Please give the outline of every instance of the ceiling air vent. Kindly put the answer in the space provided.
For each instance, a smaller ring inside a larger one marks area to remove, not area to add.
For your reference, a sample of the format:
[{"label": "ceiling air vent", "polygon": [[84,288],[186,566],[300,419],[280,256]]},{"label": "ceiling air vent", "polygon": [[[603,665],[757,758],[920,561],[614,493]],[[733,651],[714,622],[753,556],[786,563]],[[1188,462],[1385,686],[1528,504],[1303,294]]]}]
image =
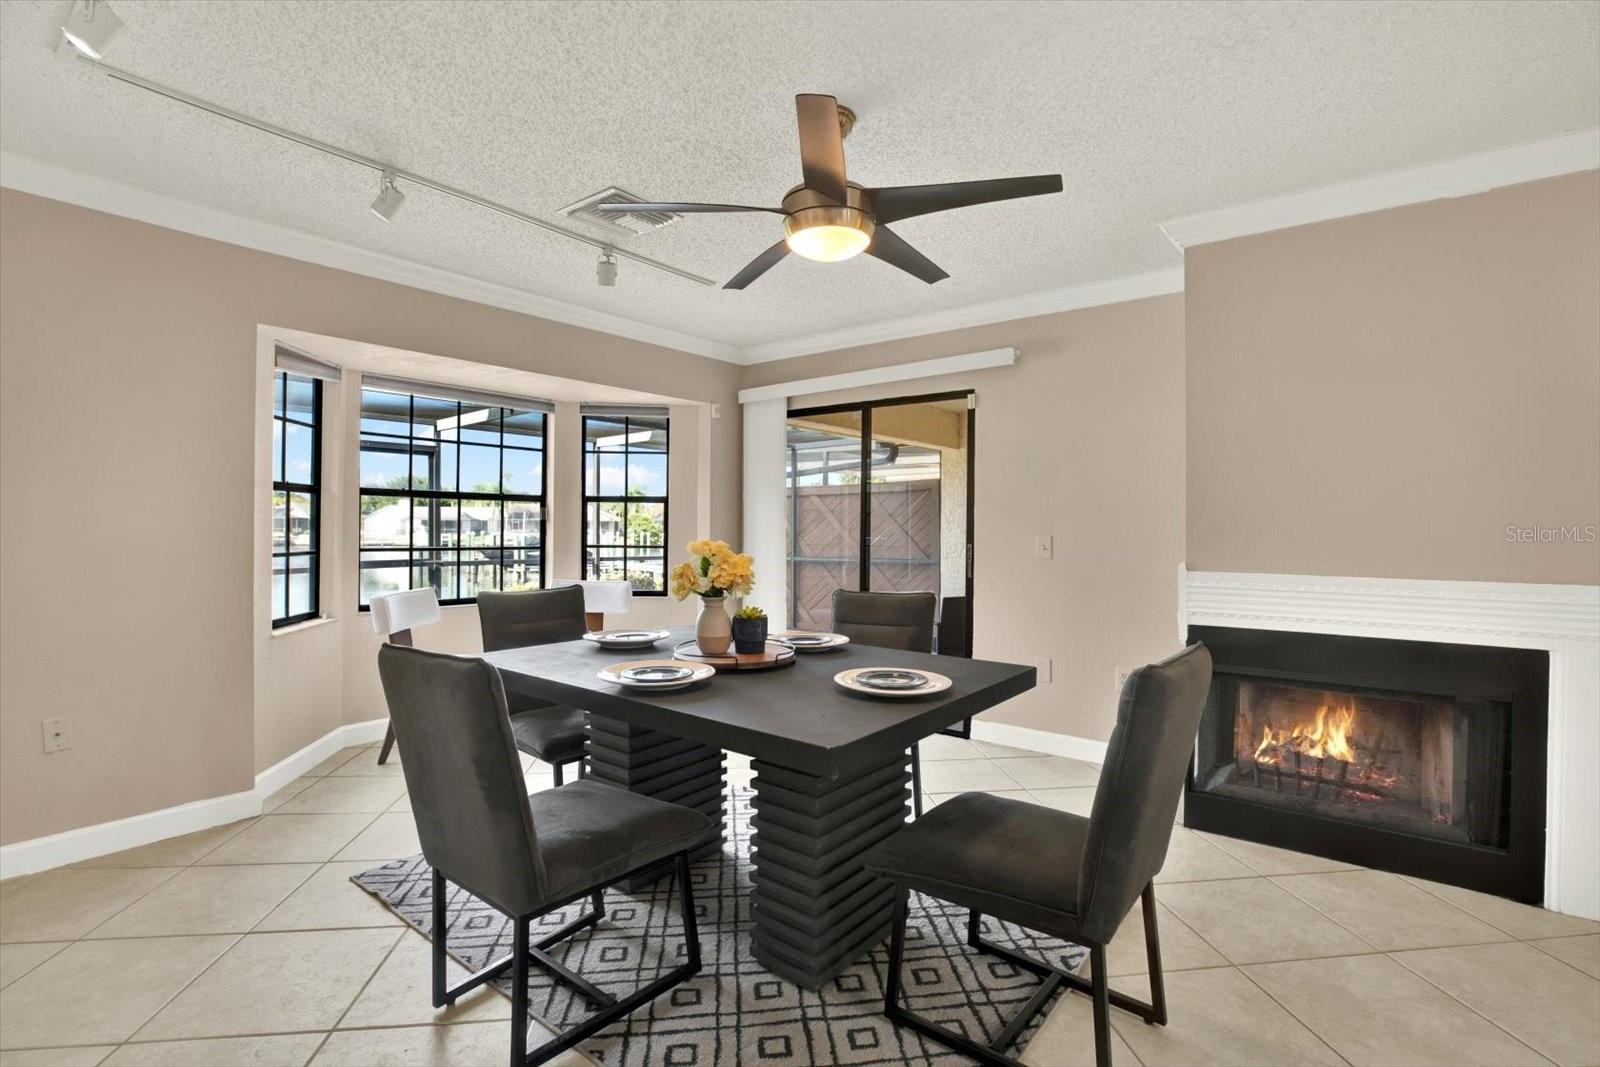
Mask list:
[{"label": "ceiling air vent", "polygon": [[650,211],[619,213],[602,213],[592,210],[599,204],[647,203],[643,198],[616,187],[611,187],[586,197],[562,209],[561,214],[584,223],[615,239],[627,239],[660,229],[679,219],[680,215],[668,212]]}]

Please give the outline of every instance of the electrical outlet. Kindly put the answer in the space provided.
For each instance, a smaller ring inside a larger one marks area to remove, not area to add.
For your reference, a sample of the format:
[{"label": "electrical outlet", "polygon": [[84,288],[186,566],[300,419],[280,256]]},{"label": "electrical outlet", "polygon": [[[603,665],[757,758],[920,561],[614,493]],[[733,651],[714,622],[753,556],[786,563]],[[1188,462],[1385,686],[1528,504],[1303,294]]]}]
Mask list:
[{"label": "electrical outlet", "polygon": [[69,720],[63,717],[42,719],[44,753],[48,754],[72,747],[70,724]]},{"label": "electrical outlet", "polygon": [[1035,556],[1041,560],[1053,560],[1053,537],[1049,535],[1040,535],[1035,538]]},{"label": "electrical outlet", "polygon": [[1053,679],[1052,668],[1052,659],[1049,657],[1043,657],[1036,660],[1035,665],[1038,684],[1047,684],[1051,683]]},{"label": "electrical outlet", "polygon": [[711,406],[711,418],[716,419],[720,419],[720,404],[713,403]]}]

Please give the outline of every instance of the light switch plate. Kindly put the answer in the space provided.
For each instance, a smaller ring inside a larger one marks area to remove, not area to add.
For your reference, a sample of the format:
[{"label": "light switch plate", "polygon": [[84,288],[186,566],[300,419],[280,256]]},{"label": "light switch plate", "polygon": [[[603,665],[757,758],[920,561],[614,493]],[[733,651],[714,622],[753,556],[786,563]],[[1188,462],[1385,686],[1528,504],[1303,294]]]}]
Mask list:
[{"label": "light switch plate", "polygon": [[1052,664],[1052,659],[1049,657],[1043,657],[1036,660],[1035,664],[1038,684],[1048,684],[1053,681]]},{"label": "light switch plate", "polygon": [[72,747],[71,733],[69,720],[63,717],[42,719],[44,752],[48,754]]},{"label": "light switch plate", "polygon": [[1036,558],[1043,560],[1053,559],[1053,535],[1040,535],[1035,538],[1035,552]]}]

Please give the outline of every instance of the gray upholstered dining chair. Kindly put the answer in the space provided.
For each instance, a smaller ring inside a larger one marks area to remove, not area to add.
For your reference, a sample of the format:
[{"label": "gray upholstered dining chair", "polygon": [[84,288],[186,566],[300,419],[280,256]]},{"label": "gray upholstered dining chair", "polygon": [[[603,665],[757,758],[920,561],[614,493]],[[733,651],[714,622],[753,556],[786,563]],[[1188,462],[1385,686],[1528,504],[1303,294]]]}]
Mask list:
[{"label": "gray upholstered dining chair", "polygon": [[[512,971],[511,1067],[543,1063],[699,972],[700,953],[688,863],[689,850],[703,843],[712,824],[701,812],[590,780],[528,795],[514,741],[501,678],[485,661],[386,644],[379,652],[379,669],[393,724],[405,757],[402,766],[423,855],[432,868],[432,1002],[442,1008],[473,988]],[[603,888],[668,858],[675,861],[675,879],[681,902],[682,946],[668,946],[662,958],[684,960],[676,968],[620,999],[555,960],[546,949],[604,919]],[[449,881],[513,919],[512,951],[450,989],[446,983]],[[587,999],[597,1012],[528,1053],[527,1048],[529,970],[540,967]],[[545,914],[588,898],[593,908],[530,944],[531,923]]]},{"label": "gray upholstered dining chair", "polygon": [[[840,589],[834,592],[832,602],[833,630],[850,638],[855,644],[932,653],[937,596],[930,592],[860,592]],[[920,819],[923,809],[919,747],[914,743],[910,750],[912,773],[914,815]]]},{"label": "gray upholstered dining chair", "polygon": [[[578,639],[586,632],[584,592],[581,587],[572,586],[553,589],[519,592],[479,592],[478,609],[484,651],[488,652]],[[584,777],[585,719],[583,711],[530,697],[508,694],[513,734],[519,749],[553,766],[555,785],[563,785],[565,764],[577,763],[577,777]]]},{"label": "gray upholstered dining chair", "polygon": [[[885,1015],[985,1064],[1019,1067],[1004,1051],[1062,985],[1092,995],[1097,1064],[1111,1064],[1109,1009],[1114,1004],[1155,1025],[1167,1022],[1152,878],[1163,866],[1212,671],[1210,652],[1197,644],[1164,661],[1135,670],[1126,681],[1089,818],[1043,806],[979,793],[964,793],[947,801],[866,853],[865,868],[897,885],[885,994]],[[949,1030],[901,1006],[899,995],[907,906],[911,889],[969,909],[967,944],[1044,979],[1037,992],[989,1045]],[[1136,900],[1141,901],[1151,993],[1148,1005],[1108,989],[1105,948]],[[1090,948],[1090,981],[981,938],[984,914]]]}]

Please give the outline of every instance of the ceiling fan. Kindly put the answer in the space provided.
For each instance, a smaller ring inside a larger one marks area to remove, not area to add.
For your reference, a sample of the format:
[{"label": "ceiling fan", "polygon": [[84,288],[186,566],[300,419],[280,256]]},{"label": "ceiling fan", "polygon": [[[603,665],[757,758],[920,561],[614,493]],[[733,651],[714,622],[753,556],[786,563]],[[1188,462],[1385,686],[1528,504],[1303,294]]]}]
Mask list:
[{"label": "ceiling fan", "polygon": [[867,188],[846,180],[843,142],[854,122],[855,114],[828,95],[802,94],[796,97],[803,182],[786,193],[779,208],[693,203],[612,203],[595,205],[594,210],[613,213],[644,212],[703,213],[764,211],[784,216],[785,238],[764,251],[723,286],[741,291],[791,252],[821,262],[838,262],[865,252],[932,284],[950,275],[889,229],[888,224],[916,216],[996,201],[1061,192],[1064,186],[1059,174],[910,186]]}]

